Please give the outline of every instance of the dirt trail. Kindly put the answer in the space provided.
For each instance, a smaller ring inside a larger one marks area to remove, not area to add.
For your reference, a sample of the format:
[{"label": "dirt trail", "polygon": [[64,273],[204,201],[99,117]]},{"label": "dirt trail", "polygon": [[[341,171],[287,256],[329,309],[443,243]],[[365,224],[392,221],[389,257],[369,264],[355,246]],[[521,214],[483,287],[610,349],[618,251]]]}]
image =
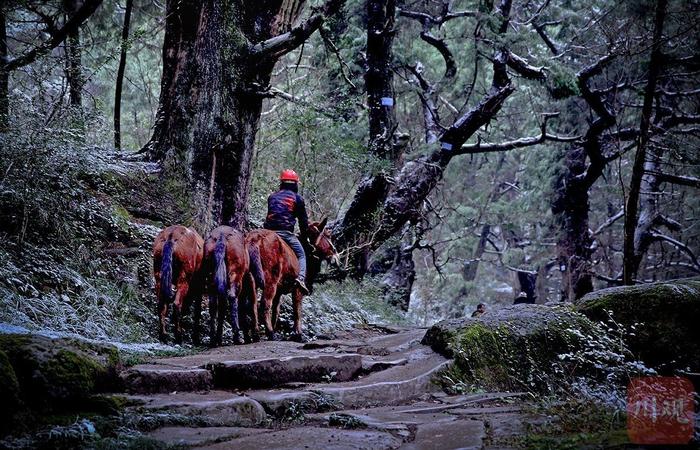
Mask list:
[{"label": "dirt trail", "polygon": [[466,448],[477,449],[514,448],[526,422],[534,419],[521,412],[521,395],[510,393],[484,393],[454,396],[446,395],[432,382],[437,373],[451,362],[420,343],[426,329],[369,326],[341,333],[332,340],[320,340],[305,344],[286,342],[260,342],[253,345],[217,348],[197,355],[154,360],[150,364],[136,366],[122,374],[129,397],[139,405],[130,407],[139,412],[167,412],[200,418],[201,427],[163,427],[149,433],[150,437],[172,444],[182,444],[195,448],[219,449],[230,448],[334,449],[361,448]]}]

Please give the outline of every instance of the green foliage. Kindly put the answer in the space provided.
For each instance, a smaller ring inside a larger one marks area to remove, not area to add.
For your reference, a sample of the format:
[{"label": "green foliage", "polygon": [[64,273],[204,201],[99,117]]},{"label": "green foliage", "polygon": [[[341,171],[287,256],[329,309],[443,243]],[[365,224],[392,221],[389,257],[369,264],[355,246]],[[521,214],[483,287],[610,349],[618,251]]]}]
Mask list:
[{"label": "green foliage", "polygon": [[527,412],[547,418],[543,423],[527,424],[526,432],[521,442],[524,447],[530,449],[576,449],[588,446],[603,446],[607,448],[625,445],[629,443],[626,426],[626,418],[623,410],[599,402],[576,398],[552,398],[546,399],[532,405]]},{"label": "green foliage", "polygon": [[336,410],[340,408],[341,404],[331,395],[316,391],[312,391],[310,396],[301,400],[295,399],[288,402],[275,413],[277,420],[282,424],[299,424],[306,421],[306,414],[326,412]]},{"label": "green foliage", "polygon": [[700,317],[700,278],[681,279],[644,285],[619,287],[601,290],[584,297],[579,304],[579,311],[594,320],[609,323],[609,327],[622,329],[630,332],[626,340],[630,348],[638,358],[647,364],[665,373],[673,373],[677,370],[695,371],[700,369],[700,334],[696,325]]},{"label": "green foliage", "polygon": [[555,63],[550,66],[550,72],[551,94],[554,99],[563,99],[574,96],[579,95],[580,91],[577,82],[576,75],[569,67]]},{"label": "green foliage", "polygon": [[329,416],[328,424],[329,426],[338,427],[345,429],[362,429],[367,428],[367,424],[357,417],[349,414],[338,413],[334,413]]}]

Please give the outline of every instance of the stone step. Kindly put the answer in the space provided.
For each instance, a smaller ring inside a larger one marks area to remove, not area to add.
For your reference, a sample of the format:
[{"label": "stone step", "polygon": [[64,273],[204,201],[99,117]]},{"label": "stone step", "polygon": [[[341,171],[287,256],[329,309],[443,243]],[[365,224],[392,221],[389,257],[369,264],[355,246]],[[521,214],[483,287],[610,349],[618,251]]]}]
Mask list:
[{"label": "stone step", "polygon": [[450,361],[443,361],[427,371],[411,378],[392,381],[381,381],[374,383],[347,386],[320,388],[316,391],[330,396],[346,407],[360,407],[374,405],[400,405],[417,398],[426,393],[438,391],[439,389],[433,382],[434,376],[440,371],[448,367]]},{"label": "stone step", "polygon": [[385,370],[393,367],[407,364],[408,360],[406,358],[402,358],[387,360],[378,360],[366,357],[362,357],[362,374],[366,375],[371,373]]},{"label": "stone step", "polygon": [[252,427],[263,423],[267,417],[266,412],[259,402],[251,398],[224,391],[211,391],[204,393],[184,392],[169,394],[154,394],[146,396],[129,396],[129,401],[141,403],[134,409],[142,411],[165,411],[191,417],[198,416],[204,418],[209,425],[229,427],[234,426]]},{"label": "stone step", "polygon": [[271,430],[263,435],[257,434],[239,438],[231,441],[226,441],[193,448],[211,450],[226,450],[234,448],[238,450],[249,450],[270,449],[287,450],[310,449],[328,450],[397,449],[402,445],[403,440],[389,433],[369,430],[357,430],[320,427],[302,427],[277,430]]},{"label": "stone step", "polygon": [[302,390],[259,390],[247,392],[247,395],[259,402],[272,416],[281,417],[291,408],[300,408],[306,413],[323,412],[343,408],[354,408],[378,405],[399,405],[408,403],[429,393],[439,391],[438,387],[432,382],[437,373],[446,368],[451,363],[438,355],[433,354],[430,358],[402,366],[396,366],[381,372],[377,372],[365,378],[345,383],[321,384],[307,386]]},{"label": "stone step", "polygon": [[[498,436],[506,438],[516,436],[522,432],[521,407],[516,405],[500,406],[502,400],[522,397],[516,393],[485,393],[457,396],[434,396],[428,401],[421,401],[408,405],[392,407],[388,406],[346,410],[320,414],[311,414],[306,416],[306,423],[310,425],[343,428],[353,428],[387,432],[404,440],[403,449],[438,448],[442,449],[459,448],[481,449],[492,427],[498,427]],[[508,423],[513,423],[514,427],[510,430],[503,426]]]},{"label": "stone step", "polygon": [[238,389],[249,388],[272,387],[295,382],[349,381],[362,371],[363,367],[362,356],[357,354],[330,354],[328,355],[295,356],[244,361],[226,361],[208,364],[205,367],[213,372],[214,384],[217,388],[233,388]]},{"label": "stone step", "polygon": [[170,446],[176,446],[189,447],[209,445],[217,443],[271,432],[272,430],[265,428],[235,427],[193,427],[170,426],[163,427],[143,434],[148,437],[164,443]]},{"label": "stone step", "polygon": [[203,369],[191,368],[170,367],[159,365],[139,365],[120,373],[120,377],[125,391],[131,393],[147,394],[156,393],[164,393],[178,391],[199,391],[213,389],[213,377],[211,371]]}]

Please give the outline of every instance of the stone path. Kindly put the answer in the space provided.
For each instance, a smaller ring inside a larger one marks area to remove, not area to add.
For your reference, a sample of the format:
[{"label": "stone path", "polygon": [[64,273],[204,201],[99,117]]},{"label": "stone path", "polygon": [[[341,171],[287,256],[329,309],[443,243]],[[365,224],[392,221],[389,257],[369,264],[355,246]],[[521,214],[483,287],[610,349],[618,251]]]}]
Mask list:
[{"label": "stone path", "polygon": [[217,348],[196,355],[161,359],[133,367],[122,374],[124,388],[133,404],[132,411],[140,414],[155,413],[177,414],[198,419],[198,426],[169,426],[156,429],[147,435],[167,443],[207,449],[238,448],[323,449],[400,448],[404,449],[441,448],[496,449],[515,448],[526,421],[538,420],[521,412],[522,396],[511,393],[488,393],[451,396],[441,391],[433,381],[437,373],[451,363],[420,343],[426,329],[367,326],[342,333],[332,340],[320,340],[305,344],[265,341],[249,345]]}]

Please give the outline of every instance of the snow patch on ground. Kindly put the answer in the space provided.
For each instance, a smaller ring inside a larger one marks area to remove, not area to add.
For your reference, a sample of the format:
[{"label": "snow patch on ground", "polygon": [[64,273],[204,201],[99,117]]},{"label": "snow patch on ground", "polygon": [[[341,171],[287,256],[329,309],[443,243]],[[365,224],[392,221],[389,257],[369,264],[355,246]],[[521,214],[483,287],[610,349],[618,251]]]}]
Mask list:
[{"label": "snow patch on ground", "polygon": [[182,346],[173,346],[155,342],[145,343],[124,343],[116,341],[92,339],[86,338],[77,334],[47,330],[30,330],[24,327],[14,325],[6,323],[0,322],[0,334],[29,334],[47,337],[52,339],[63,338],[68,338],[80,340],[90,343],[104,345],[106,344],[115,346],[118,350],[127,353],[152,354],[155,352],[177,352],[181,350]]}]

